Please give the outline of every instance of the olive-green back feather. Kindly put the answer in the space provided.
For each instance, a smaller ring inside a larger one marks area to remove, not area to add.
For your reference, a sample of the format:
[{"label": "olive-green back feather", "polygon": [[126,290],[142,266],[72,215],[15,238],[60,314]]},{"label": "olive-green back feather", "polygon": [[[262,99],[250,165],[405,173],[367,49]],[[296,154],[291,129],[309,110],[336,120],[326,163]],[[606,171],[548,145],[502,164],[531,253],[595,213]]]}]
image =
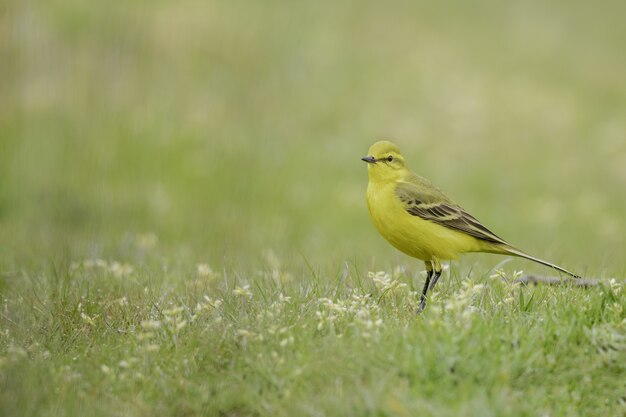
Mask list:
[{"label": "olive-green back feather", "polygon": [[435,187],[427,180],[413,174],[402,181],[397,183],[396,194],[403,203],[406,211],[412,215],[439,224],[448,228],[460,231],[476,238],[487,242],[509,246],[509,244],[489,230],[475,218],[447,197],[442,191]]}]

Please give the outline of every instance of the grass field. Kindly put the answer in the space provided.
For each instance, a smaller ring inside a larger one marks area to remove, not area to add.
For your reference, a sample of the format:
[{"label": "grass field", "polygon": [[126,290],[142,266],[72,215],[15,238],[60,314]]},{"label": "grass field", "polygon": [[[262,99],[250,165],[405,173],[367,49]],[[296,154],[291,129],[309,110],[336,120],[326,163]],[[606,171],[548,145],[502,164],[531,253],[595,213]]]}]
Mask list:
[{"label": "grass field", "polygon": [[[539,1],[454,4],[426,2],[292,2],[276,1],[86,2],[58,0],[4,2],[0,11],[0,416],[626,416],[626,121],[626,31],[623,2]],[[511,284],[520,273],[554,274],[540,265],[491,255],[470,255],[448,266],[423,315],[416,315],[417,294],[423,283],[422,264],[395,251],[373,230],[365,206],[366,168],[360,159],[373,141],[384,138],[397,141],[414,171],[429,178],[501,236],[527,251],[602,283],[589,289]]]}]

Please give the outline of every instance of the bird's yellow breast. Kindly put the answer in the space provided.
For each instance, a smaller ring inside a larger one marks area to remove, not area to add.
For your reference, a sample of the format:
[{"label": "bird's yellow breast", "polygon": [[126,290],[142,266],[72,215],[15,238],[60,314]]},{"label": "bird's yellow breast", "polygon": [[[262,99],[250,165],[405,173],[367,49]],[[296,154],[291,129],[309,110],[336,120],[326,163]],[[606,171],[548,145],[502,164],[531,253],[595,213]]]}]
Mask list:
[{"label": "bird's yellow breast", "polygon": [[396,182],[377,182],[369,181],[367,189],[367,203],[371,219],[381,235],[395,247],[406,254],[422,260],[443,259],[457,259],[461,253],[477,251],[481,248],[480,242],[473,237],[408,213],[395,192]]}]

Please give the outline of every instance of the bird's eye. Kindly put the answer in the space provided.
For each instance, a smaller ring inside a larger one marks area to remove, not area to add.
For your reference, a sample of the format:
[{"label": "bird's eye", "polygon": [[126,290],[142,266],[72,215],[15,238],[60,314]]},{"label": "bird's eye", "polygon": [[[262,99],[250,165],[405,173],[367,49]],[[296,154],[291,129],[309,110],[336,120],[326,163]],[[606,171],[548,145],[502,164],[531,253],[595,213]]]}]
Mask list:
[{"label": "bird's eye", "polygon": [[387,158],[388,163],[389,162],[392,162],[393,160],[393,156],[389,155]]}]

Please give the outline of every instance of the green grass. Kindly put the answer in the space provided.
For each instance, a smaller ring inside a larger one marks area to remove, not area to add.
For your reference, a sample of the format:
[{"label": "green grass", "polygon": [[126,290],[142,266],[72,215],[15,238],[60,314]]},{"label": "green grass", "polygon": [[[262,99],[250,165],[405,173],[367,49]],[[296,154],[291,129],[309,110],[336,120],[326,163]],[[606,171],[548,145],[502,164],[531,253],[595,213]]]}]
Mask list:
[{"label": "green grass", "polygon": [[323,278],[307,272],[294,276],[278,268],[247,278],[238,278],[235,271],[197,273],[176,269],[167,272],[158,267],[129,271],[102,261],[100,266],[89,263],[41,276],[21,275],[23,290],[3,303],[4,319],[1,399],[5,415],[77,414],[108,415],[437,415],[617,415],[623,408],[626,349],[623,286],[615,283],[586,290],[567,287],[522,288],[508,283],[500,276],[462,279],[455,273],[446,278],[423,315],[416,316],[417,294],[408,284],[422,281],[401,271],[364,277],[352,267]]},{"label": "green grass", "polygon": [[[624,294],[626,237],[626,107],[624,2],[483,2],[468,4],[423,3],[242,1],[97,3],[62,0],[46,2],[9,2],[0,7],[0,415],[231,416],[415,416],[608,416],[626,414],[626,298]],[[491,255],[471,255],[450,265],[423,315],[416,315],[416,292],[423,286],[422,264],[398,253],[379,237],[368,219],[364,201],[366,171],[360,158],[375,139],[395,139],[415,171],[431,179],[499,235],[528,252],[600,281],[596,288],[512,286],[516,271],[551,274],[541,266]]]}]

